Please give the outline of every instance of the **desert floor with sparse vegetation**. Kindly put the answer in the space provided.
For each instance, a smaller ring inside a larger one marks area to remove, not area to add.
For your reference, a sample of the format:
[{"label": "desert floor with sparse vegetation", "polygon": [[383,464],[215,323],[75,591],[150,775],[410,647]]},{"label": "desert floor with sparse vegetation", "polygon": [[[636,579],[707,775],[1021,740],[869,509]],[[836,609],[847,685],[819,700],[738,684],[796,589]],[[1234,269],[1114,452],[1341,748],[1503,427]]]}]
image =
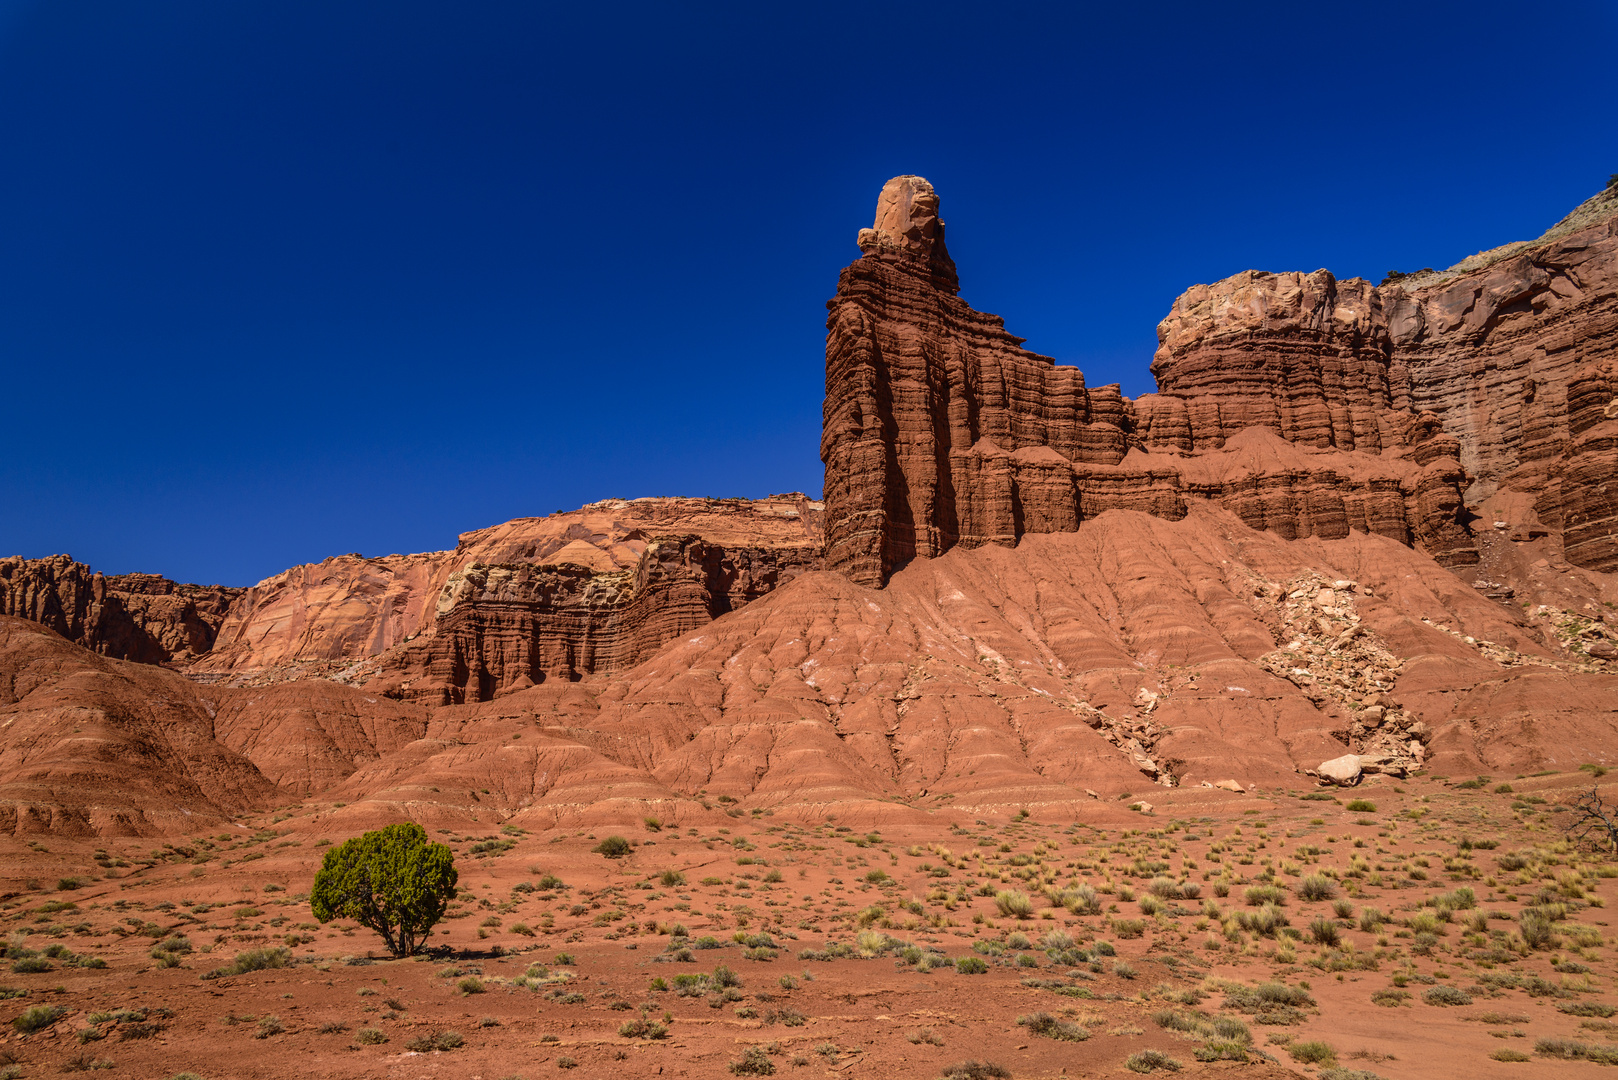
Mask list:
[{"label": "desert floor with sparse vegetation", "polygon": [[[312,920],[306,894],[327,844],[315,803],[186,841],[6,841],[7,894],[0,1077],[32,1077],[91,1070],[110,1077],[451,1077],[651,1076],[1042,1077],[1214,1072],[1353,1080],[1591,1072],[1618,1062],[1612,937],[1605,908],[1618,872],[1612,851],[1566,839],[1567,802],[1602,781],[1599,769],[1532,776],[1372,778],[1358,788],[1252,792],[1154,788],[1130,801],[1096,803],[1091,821],[958,817],[930,827],[792,823],[735,808],[704,821],[540,834],[494,825],[431,832],[456,852],[460,889],[426,956],[391,960],[370,931]],[[615,834],[631,842],[620,858],[598,853]]]}]

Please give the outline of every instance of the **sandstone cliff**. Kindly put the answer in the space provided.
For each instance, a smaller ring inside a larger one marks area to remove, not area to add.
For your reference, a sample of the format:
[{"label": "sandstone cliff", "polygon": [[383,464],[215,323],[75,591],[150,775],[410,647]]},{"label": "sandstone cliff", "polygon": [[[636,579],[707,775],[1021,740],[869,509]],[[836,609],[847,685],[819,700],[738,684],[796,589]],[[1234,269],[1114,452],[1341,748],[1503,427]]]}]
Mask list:
[{"label": "sandstone cliff", "polygon": [[[1519,540],[1541,530],[1560,534],[1571,563],[1604,572],[1618,568],[1618,487],[1609,483],[1618,462],[1618,189],[1593,196],[1539,239],[1483,252],[1442,273],[1422,272],[1375,287],[1360,279],[1339,281],[1323,269],[1310,274],[1248,272],[1184,293],[1158,328],[1160,345],[1152,366],[1161,390],[1135,405],[1140,437],[1146,444],[1186,450],[1217,448],[1235,431],[1262,425],[1301,445],[1386,452],[1388,417],[1414,414],[1435,416],[1467,476],[1466,502],[1488,528],[1500,518]],[[1428,497],[1449,500],[1444,485],[1431,484]]]},{"label": "sandstone cliff", "polygon": [[453,551],[368,559],[355,554],[293,569],[249,589],[228,613],[215,650],[192,668],[201,677],[270,682],[313,675],[374,682],[377,691],[434,703],[488,700],[498,693],[555,678],[571,680],[632,665],[664,642],[747,603],[819,562],[820,504],[799,494],[759,500],[660,498],[604,501],[570,512],[513,521],[465,534]]},{"label": "sandstone cliff", "polygon": [[230,604],[243,590],[229,587],[180,584],[149,573],[105,576],[63,554],[42,559],[0,558],[0,614],[25,618],[48,627],[69,640],[102,655],[144,663],[186,662],[211,650]]},{"label": "sandstone cliff", "polygon": [[[1355,528],[1421,546],[1447,565],[1476,562],[1476,547],[1461,519],[1464,475],[1459,444],[1434,415],[1415,412],[1392,395],[1386,342],[1370,287],[1340,290],[1330,275],[1290,276],[1282,287],[1230,288],[1211,299],[1182,297],[1187,327],[1178,338],[1221,343],[1235,313],[1256,313],[1261,335],[1244,325],[1234,335],[1240,347],[1206,347],[1187,365],[1172,352],[1155,366],[1164,392],[1132,403],[1113,385],[1090,390],[1079,371],[1024,349],[997,317],[976,312],[959,298],[933,191],[920,177],[896,177],[883,188],[874,227],[858,234],[863,256],[844,270],[829,312],[822,458],[826,466],[826,566],[875,586],[913,558],[937,556],[955,546],[1012,545],[1024,534],[1070,531],[1088,517],[1118,507],[1174,519],[1184,515],[1189,498],[1214,499],[1253,526],[1289,537],[1342,537]],[[1232,435],[1267,428],[1280,446],[1225,448]]]}]

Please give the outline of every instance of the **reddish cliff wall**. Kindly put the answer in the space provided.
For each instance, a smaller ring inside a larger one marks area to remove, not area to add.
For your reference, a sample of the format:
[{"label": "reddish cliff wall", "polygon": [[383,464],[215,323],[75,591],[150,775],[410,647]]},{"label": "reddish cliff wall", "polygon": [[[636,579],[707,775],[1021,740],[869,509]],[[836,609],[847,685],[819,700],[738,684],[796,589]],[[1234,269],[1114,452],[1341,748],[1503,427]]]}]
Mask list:
[{"label": "reddish cliff wall", "polygon": [[257,683],[320,675],[371,684],[375,690],[434,704],[486,700],[501,692],[555,678],[570,680],[631,665],[660,645],[754,599],[820,561],[820,503],[795,493],[761,500],[674,498],[609,500],[543,518],[520,519],[463,535],[454,551],[367,559],[353,554],[295,568],[249,589],[232,608],[213,653],[193,666],[198,675]]},{"label": "reddish cliff wall", "polygon": [[[1012,545],[1024,534],[1071,531],[1085,518],[1108,509],[1136,509],[1172,519],[1185,515],[1187,497],[1217,500],[1251,525],[1290,537],[1340,538],[1355,528],[1418,544],[1449,566],[1477,561],[1475,544],[1460,519],[1465,481],[1456,438],[1396,400],[1386,332],[1375,292],[1362,281],[1342,287],[1329,275],[1247,275],[1188,293],[1165,322],[1169,341],[1154,367],[1164,392],[1131,403],[1113,385],[1089,390],[1080,372],[1024,349],[995,316],[976,312],[959,298],[932,187],[919,177],[897,177],[883,188],[874,227],[859,234],[863,257],[844,270],[829,309],[822,459],[826,466],[826,566],[875,586],[912,558],[937,556],[955,546]],[[1232,436],[1255,429],[1273,430],[1285,447],[1262,449],[1250,441],[1227,453]]]},{"label": "reddish cliff wall", "polygon": [[1443,273],[1421,275],[1381,288],[1396,362],[1406,370],[1413,407],[1435,411],[1463,446],[1463,463],[1477,481],[1468,501],[1479,505],[1499,492],[1528,493],[1543,525],[1560,534],[1567,558],[1578,566],[1610,572],[1618,569],[1618,354],[1618,189],[1609,189],[1587,201],[1539,240],[1484,252]]},{"label": "reddish cliff wall", "polygon": [[[1359,279],[1339,281],[1328,272],[1273,274],[1250,271],[1182,294],[1158,329],[1160,345],[1152,366],[1162,392],[1136,402],[1137,434],[1148,445],[1195,451],[1215,447],[1244,426],[1264,426],[1301,445],[1386,452],[1402,440],[1387,428],[1413,412],[1435,416],[1469,480],[1465,501],[1489,521],[1513,507],[1533,507],[1538,519],[1507,522],[1523,538],[1539,528],[1560,534],[1570,562],[1597,571],[1618,567],[1618,459],[1618,190],[1607,190],[1584,203],[1542,238],[1485,252],[1441,273],[1425,272],[1375,287]],[[1429,478],[1420,493],[1434,515],[1450,498],[1445,481]],[[1453,536],[1421,538],[1436,552],[1463,542]],[[1484,506],[1502,492],[1525,494],[1527,499],[1504,498]]]},{"label": "reddish cliff wall", "polygon": [[394,675],[369,686],[397,696],[439,705],[484,701],[552,679],[576,681],[589,674],[614,672],[634,666],[666,643],[764,595],[799,574],[819,568],[818,547],[728,547],[689,535],[651,539],[632,570],[595,571],[580,565],[474,564],[451,576],[440,597],[434,634],[382,663]]},{"label": "reddish cliff wall", "polygon": [[235,588],[179,584],[151,574],[105,576],[63,554],[42,559],[0,558],[0,614],[24,618],[45,625],[65,638],[102,655],[145,663],[185,662],[211,649],[230,604],[243,590]]}]

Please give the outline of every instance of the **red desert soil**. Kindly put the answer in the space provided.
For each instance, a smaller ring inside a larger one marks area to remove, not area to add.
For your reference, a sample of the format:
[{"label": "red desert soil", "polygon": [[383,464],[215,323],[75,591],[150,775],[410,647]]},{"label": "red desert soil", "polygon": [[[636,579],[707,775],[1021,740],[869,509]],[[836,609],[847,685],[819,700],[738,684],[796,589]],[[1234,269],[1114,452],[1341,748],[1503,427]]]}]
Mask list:
[{"label": "red desert soil", "polygon": [[[1322,1076],[1410,1078],[1516,1074],[1499,1057],[1614,1053],[1612,938],[1605,912],[1618,864],[1563,841],[1559,802],[1591,782],[1587,772],[1536,776],[1372,778],[1352,792],[1269,786],[1246,795],[1196,788],[1144,791],[1094,804],[1082,823],[1060,816],[926,812],[913,822],[882,828],[846,824],[836,812],[814,827],[717,799],[626,830],[636,848],[617,861],[591,852],[606,830],[524,828],[487,819],[434,832],[457,853],[460,891],[427,956],[392,961],[368,930],[314,923],[305,898],[324,846],[348,833],[340,806],[314,801],[158,845],[145,839],[1,841],[9,920],[4,1053],[24,1077],[100,1067],[110,1076],[307,1077],[729,1076],[753,1047],[776,1076],[931,1077],[968,1058],[995,1064],[1017,1078],[1127,1074],[1131,1056],[1155,1049],[1190,1074],[1290,1075],[1336,1065]],[[270,969],[206,977],[250,950],[269,950]],[[41,1007],[62,1010],[53,1024],[19,1035],[9,1022]],[[1531,906],[1555,917],[1541,939],[1521,917]],[[1558,1075],[1595,1074],[1595,1063],[1557,1059]]]}]

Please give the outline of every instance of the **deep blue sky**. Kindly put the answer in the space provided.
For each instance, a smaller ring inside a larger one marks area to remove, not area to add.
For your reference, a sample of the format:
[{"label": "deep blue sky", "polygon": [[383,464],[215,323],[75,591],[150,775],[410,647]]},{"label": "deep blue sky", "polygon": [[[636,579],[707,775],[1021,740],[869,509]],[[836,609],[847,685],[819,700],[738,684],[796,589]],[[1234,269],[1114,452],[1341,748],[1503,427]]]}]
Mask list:
[{"label": "deep blue sky", "polygon": [[824,304],[888,176],[918,172],[938,185],[965,298],[1097,384],[1147,391],[1155,325],[1182,289],[1245,269],[1332,269],[1342,277],[1449,264],[1481,248],[1536,235],[1618,171],[1617,6],[1600,2],[1325,5],[688,4],[170,2],[0,3],[0,555],[68,552],[98,568],[240,585],[335,552],[383,553],[452,547],[457,532],[617,495],[819,493]]}]

